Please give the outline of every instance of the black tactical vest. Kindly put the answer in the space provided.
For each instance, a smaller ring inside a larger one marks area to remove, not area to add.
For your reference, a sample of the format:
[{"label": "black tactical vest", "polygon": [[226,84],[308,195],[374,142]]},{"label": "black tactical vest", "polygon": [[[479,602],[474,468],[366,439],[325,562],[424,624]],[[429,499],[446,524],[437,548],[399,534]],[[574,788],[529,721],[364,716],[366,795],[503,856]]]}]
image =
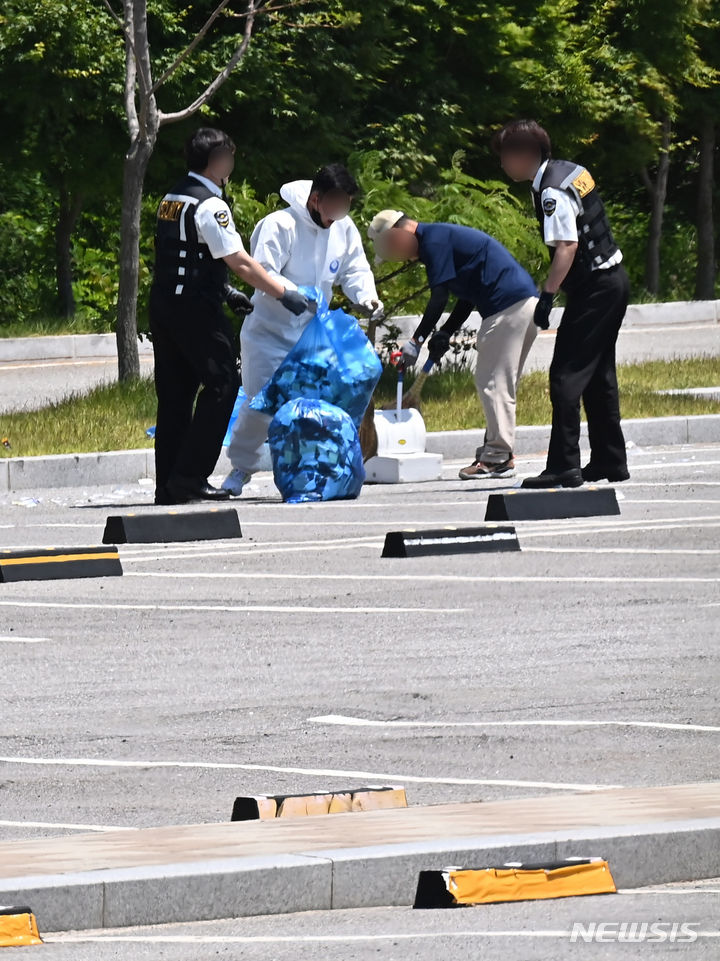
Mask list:
[{"label": "black tactical vest", "polygon": [[155,265],[153,286],[164,293],[179,296],[203,296],[219,303],[223,300],[223,286],[227,278],[227,270],[224,260],[212,258],[208,246],[199,239],[194,219],[197,208],[201,202],[215,196],[212,191],[194,177],[187,176],[170,192],[163,198],[158,208],[155,237]]},{"label": "black tactical vest", "polygon": [[[561,288],[567,291],[586,283],[594,270],[611,258],[619,249],[614,240],[604,206],[591,175],[584,167],[568,161],[550,159],[547,164],[538,191],[533,190],[535,211],[544,238],[543,224],[546,215],[541,199],[543,190],[550,187],[566,190],[579,203],[580,211],[577,217],[578,249],[572,266]],[[551,259],[554,254],[555,247],[549,247]]]}]

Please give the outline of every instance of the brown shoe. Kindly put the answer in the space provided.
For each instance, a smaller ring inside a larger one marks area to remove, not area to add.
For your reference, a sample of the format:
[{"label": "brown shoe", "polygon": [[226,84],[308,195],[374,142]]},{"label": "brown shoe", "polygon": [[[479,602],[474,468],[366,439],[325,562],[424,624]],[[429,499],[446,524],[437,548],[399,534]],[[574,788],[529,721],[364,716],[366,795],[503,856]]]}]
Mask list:
[{"label": "brown shoe", "polygon": [[500,463],[489,463],[476,460],[469,466],[459,471],[459,478],[463,480],[479,479],[502,478],[510,478],[515,476],[515,467],[513,455],[505,461]]}]

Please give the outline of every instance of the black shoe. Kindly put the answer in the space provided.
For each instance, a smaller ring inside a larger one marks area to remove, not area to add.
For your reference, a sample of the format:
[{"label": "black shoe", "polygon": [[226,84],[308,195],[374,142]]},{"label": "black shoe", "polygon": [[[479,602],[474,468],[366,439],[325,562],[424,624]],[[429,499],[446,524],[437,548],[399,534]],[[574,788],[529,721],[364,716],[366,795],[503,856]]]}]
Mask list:
[{"label": "black shoe", "polygon": [[621,482],[629,479],[630,475],[627,467],[623,467],[612,469],[604,469],[595,465],[591,462],[582,468],[582,476],[584,481],[589,482],[593,482],[606,479],[610,482]]},{"label": "black shoe", "polygon": [[521,486],[526,489],[545,489],[562,487],[563,488],[576,488],[582,486],[584,479],[580,468],[576,468],[556,473],[551,471],[545,471],[537,476],[524,479]]},{"label": "black shoe", "polygon": [[205,478],[189,478],[176,475],[168,483],[165,489],[168,496],[173,499],[169,502],[179,504],[205,500],[212,501],[224,501],[229,499],[230,495],[228,491],[214,487]]}]

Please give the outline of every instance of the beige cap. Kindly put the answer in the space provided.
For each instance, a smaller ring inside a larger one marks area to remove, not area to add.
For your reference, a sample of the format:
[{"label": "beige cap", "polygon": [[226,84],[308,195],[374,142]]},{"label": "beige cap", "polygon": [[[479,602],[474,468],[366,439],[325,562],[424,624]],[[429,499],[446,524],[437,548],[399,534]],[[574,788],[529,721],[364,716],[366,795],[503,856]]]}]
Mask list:
[{"label": "beige cap", "polygon": [[376,263],[383,261],[383,243],[382,238],[386,231],[393,227],[405,215],[402,211],[390,209],[385,209],[376,214],[369,226],[367,232],[368,237],[372,240],[376,251]]}]

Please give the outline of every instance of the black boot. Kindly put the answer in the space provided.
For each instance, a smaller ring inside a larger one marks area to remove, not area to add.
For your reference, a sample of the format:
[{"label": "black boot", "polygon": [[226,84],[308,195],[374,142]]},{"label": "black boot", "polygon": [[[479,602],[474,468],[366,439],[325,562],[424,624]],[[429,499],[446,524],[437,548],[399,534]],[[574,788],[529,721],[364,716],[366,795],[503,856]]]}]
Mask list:
[{"label": "black boot", "polygon": [[607,469],[594,464],[590,461],[586,466],[582,468],[582,476],[584,481],[589,482],[593,482],[605,479],[611,482],[621,482],[629,479],[630,475],[627,467],[618,467]]},{"label": "black boot", "polygon": [[565,471],[555,472],[547,470],[537,476],[524,479],[521,486],[525,489],[573,488],[582,486],[584,479],[580,468],[574,468]]}]

